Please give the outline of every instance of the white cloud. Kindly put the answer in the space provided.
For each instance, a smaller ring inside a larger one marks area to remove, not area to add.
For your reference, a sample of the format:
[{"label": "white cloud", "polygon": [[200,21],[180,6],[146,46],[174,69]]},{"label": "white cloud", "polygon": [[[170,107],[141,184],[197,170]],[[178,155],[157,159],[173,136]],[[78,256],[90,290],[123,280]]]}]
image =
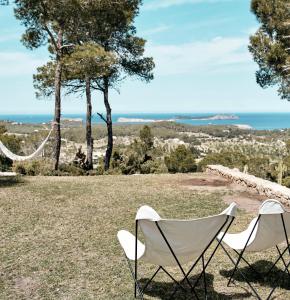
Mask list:
[{"label": "white cloud", "polygon": [[208,3],[227,2],[233,0],[152,0],[144,5],[144,9],[147,10],[153,10],[171,7],[172,6],[177,6],[185,4],[189,4]]},{"label": "white cloud", "polygon": [[231,66],[237,68],[243,64],[251,63],[251,57],[247,49],[248,42],[248,38],[227,38],[217,37],[209,41],[202,41],[189,43],[178,45],[149,45],[147,51],[147,55],[153,56],[156,64],[156,74],[161,75],[171,75],[197,73],[201,71],[214,72],[223,71],[224,68]]},{"label": "white cloud", "polygon": [[20,52],[0,52],[0,77],[31,75],[35,72],[37,67],[40,66],[46,62],[43,59],[37,58],[32,55]]},{"label": "white cloud", "polygon": [[141,36],[144,35],[150,36],[156,34],[164,32],[169,30],[172,27],[165,25],[160,25],[160,26],[153,28],[145,30],[140,33]]}]

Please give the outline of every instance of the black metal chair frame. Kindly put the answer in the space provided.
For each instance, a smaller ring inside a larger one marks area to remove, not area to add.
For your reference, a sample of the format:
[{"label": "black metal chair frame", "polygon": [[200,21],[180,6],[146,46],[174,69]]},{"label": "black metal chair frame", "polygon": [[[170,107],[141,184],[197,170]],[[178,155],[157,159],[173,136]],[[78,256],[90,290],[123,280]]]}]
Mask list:
[{"label": "black metal chair frame", "polygon": [[[183,286],[184,281],[189,285],[190,290],[197,299],[199,299],[195,289],[202,276],[204,280],[204,291],[205,299],[207,299],[206,272],[208,266],[214,255],[221,244],[223,238],[227,232],[235,218],[236,217],[231,216],[227,216],[225,221],[214,236],[205,249],[197,259],[187,273],[185,271],[178,259],[165,235],[164,234],[157,220],[155,224],[157,228],[164,240],[176,262],[178,267],[183,275],[183,279],[180,281],[176,280],[163,266],[159,266],[158,268],[152,276],[146,283],[143,288],[141,286],[138,280],[138,262],[137,258],[138,226],[138,220],[136,220],[135,225],[135,258],[134,271],[132,265],[130,261],[126,256],[130,271],[134,281],[134,294],[135,298],[140,297],[138,298],[143,299],[144,293],[148,286],[159,272],[159,271],[163,271],[176,285],[174,290],[170,297],[171,300],[176,293],[178,289],[183,289],[181,290],[187,291]],[[202,267],[202,272],[196,280],[193,285],[188,278],[196,266],[199,261],[201,261]],[[209,248],[214,242],[218,236],[225,226],[227,226],[220,241],[217,241],[217,245],[216,245],[207,262],[205,262],[205,254]]]},{"label": "black metal chair frame", "polygon": [[[280,215],[281,217],[285,239],[287,246],[282,252],[276,244],[276,248],[278,253],[278,257],[266,274],[263,275],[254,268],[243,256],[246,249],[250,240],[259,221],[262,216],[260,213],[254,225],[243,249],[239,252],[233,249],[233,250],[238,256],[236,262],[234,259],[226,249],[222,243],[221,246],[224,251],[234,265],[234,269],[228,281],[228,287],[233,280],[234,273],[238,272],[242,276],[253,292],[258,299],[262,299],[261,298],[256,290],[249,281],[243,272],[239,268],[238,266],[242,259],[257,275],[258,275],[262,278],[269,275],[280,260],[283,262],[284,267],[283,273],[287,272],[290,277],[289,266],[290,268],[290,259],[287,264],[283,256],[288,251],[290,257],[290,246],[287,232],[284,219],[282,212]],[[269,300],[278,286],[278,279],[275,279],[274,286],[271,291],[267,298]]]}]

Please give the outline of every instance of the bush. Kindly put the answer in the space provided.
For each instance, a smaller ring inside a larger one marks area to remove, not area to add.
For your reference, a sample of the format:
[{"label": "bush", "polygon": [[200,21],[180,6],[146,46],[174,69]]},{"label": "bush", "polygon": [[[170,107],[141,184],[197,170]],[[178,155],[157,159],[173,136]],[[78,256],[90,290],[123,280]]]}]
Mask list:
[{"label": "bush", "polygon": [[149,126],[145,125],[140,131],[139,137],[140,137],[141,142],[146,150],[152,149],[154,144],[154,138],[151,132],[151,130]]},{"label": "bush", "polygon": [[42,160],[37,160],[18,162],[14,162],[13,165],[13,171],[17,173],[22,175],[35,176],[41,175],[46,176],[53,175],[53,165],[51,160],[45,159],[40,159]]},{"label": "bush", "polygon": [[171,151],[170,155],[166,157],[165,158],[165,163],[170,173],[178,173],[196,172],[197,170],[197,166],[195,160],[196,158],[190,149],[183,145],[179,145],[175,150]]},{"label": "bush", "polygon": [[282,182],[282,186],[283,185],[287,187],[290,188],[290,176],[283,178]]},{"label": "bush", "polygon": [[[0,126],[0,139],[3,144],[12,152],[16,154],[19,154],[21,149],[20,143],[20,139],[13,135],[7,135],[5,134],[7,131],[5,127],[4,126]],[[0,156],[0,171],[6,171],[10,170],[13,164],[13,161],[8,158],[1,155]]]},{"label": "bush", "polygon": [[80,176],[87,175],[85,171],[85,170],[80,167],[73,164],[60,164],[59,169],[59,171],[62,173],[59,175],[66,176]]},{"label": "bush", "polygon": [[168,170],[163,160],[161,159],[157,159],[159,160],[149,160],[144,163],[140,166],[140,173],[143,174],[157,174],[168,173]]},{"label": "bush", "polygon": [[248,173],[252,175],[266,179],[271,179],[271,171],[270,162],[269,158],[265,157],[252,157],[254,158],[250,158],[247,163],[248,167]]},{"label": "bush", "polygon": [[203,160],[201,160],[198,166],[199,171],[204,171],[207,165],[222,165],[231,168],[237,168],[241,171],[243,171],[244,167],[247,163],[247,157],[243,154],[239,152],[227,151],[223,151],[219,153],[211,153],[205,156]]}]

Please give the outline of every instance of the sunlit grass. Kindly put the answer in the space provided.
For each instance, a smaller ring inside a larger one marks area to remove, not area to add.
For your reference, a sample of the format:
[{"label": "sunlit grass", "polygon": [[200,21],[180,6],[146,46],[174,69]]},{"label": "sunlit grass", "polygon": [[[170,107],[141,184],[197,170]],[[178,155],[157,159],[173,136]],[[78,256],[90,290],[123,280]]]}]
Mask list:
[{"label": "sunlit grass", "polygon": [[[221,198],[228,192],[226,188],[214,191],[205,189],[196,190],[185,187],[180,183],[198,175],[148,175],[146,176],[110,176],[65,178],[41,177],[29,178],[22,182],[0,188],[0,235],[1,239],[0,256],[1,266],[0,289],[0,299],[133,299],[133,287],[131,277],[116,236],[118,230],[123,229],[134,230],[134,219],[136,211],[143,203],[154,207],[163,217],[189,218],[214,214],[220,212],[225,206]],[[227,270],[231,270],[232,266],[223,252],[219,251],[208,270],[208,282],[211,299],[228,299],[247,298],[249,289],[244,282],[236,281],[236,286],[227,288]],[[165,299],[172,290],[173,286],[166,276],[160,274],[149,288],[146,299]],[[241,211],[231,231],[243,229],[253,216]],[[263,282],[253,277],[262,296],[266,296],[270,289],[270,281]],[[148,278],[152,273],[154,267],[142,264],[140,268],[141,279]],[[251,255],[250,260],[268,260],[277,256],[274,251],[261,256]],[[282,300],[290,297],[289,285],[286,289],[278,289],[276,293]],[[181,278],[177,269],[172,270],[177,278]],[[179,294],[179,300],[187,297]]]}]

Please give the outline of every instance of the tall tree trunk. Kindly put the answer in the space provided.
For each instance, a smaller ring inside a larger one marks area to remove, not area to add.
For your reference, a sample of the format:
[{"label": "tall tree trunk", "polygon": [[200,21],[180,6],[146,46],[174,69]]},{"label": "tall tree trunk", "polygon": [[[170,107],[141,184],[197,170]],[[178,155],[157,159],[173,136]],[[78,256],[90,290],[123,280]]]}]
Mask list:
[{"label": "tall tree trunk", "polygon": [[63,38],[63,31],[59,29],[58,36],[57,45],[58,47],[56,60],[55,81],[55,113],[54,118],[55,134],[54,155],[54,167],[56,171],[57,169],[58,171],[61,146],[61,128],[60,124],[61,118],[61,90],[62,70],[61,59],[62,53],[61,46],[62,48]]},{"label": "tall tree trunk", "polygon": [[104,162],[105,166],[105,170],[107,171],[109,169],[110,165],[111,158],[113,149],[113,135],[112,120],[112,116],[111,112],[112,112],[109,101],[109,80],[106,76],[104,79],[104,102],[106,109],[106,113],[107,133],[108,137],[107,148]]},{"label": "tall tree trunk", "polygon": [[92,117],[92,110],[91,91],[91,82],[90,78],[87,77],[86,80],[86,95],[87,105],[86,124],[86,131],[87,151],[87,166],[89,170],[92,170],[93,168],[93,147],[92,128],[92,123],[91,125]]}]

